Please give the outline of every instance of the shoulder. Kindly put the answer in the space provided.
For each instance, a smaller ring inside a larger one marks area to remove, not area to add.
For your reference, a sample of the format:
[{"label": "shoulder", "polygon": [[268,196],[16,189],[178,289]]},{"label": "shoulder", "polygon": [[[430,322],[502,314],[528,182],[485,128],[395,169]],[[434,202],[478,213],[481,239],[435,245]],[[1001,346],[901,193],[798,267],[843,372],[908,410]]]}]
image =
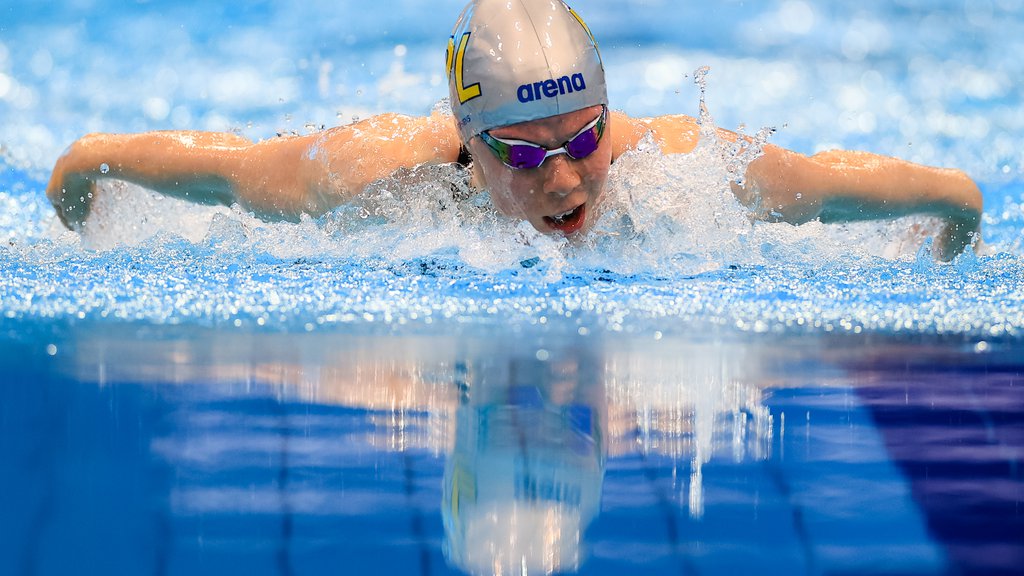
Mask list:
[{"label": "shoulder", "polygon": [[623,113],[612,111],[610,124],[613,146],[613,158],[635,148],[643,137],[650,133],[665,154],[691,152],[699,140],[700,126],[694,118],[686,115],[669,115],[645,118],[633,118]]},{"label": "shoulder", "polygon": [[384,113],[350,124],[329,129],[312,138],[310,143],[345,162],[360,161],[381,164],[396,164],[409,167],[424,163],[443,163],[456,161],[459,155],[459,139],[451,116],[435,113],[428,116],[414,116],[392,113]]}]

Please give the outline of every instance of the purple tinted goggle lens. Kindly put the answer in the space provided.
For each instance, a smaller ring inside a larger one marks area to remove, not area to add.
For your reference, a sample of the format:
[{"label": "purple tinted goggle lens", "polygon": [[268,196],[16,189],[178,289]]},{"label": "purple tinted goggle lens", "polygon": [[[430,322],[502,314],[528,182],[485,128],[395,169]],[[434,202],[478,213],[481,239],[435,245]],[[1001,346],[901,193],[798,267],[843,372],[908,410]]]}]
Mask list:
[{"label": "purple tinted goggle lens", "polygon": [[540,167],[547,158],[560,154],[565,154],[573,159],[580,160],[592,154],[598,147],[605,127],[607,115],[607,108],[603,106],[601,114],[560,147],[553,149],[548,149],[533,143],[521,140],[503,139],[492,136],[486,131],[480,134],[481,138],[502,162],[513,169],[528,169]]}]

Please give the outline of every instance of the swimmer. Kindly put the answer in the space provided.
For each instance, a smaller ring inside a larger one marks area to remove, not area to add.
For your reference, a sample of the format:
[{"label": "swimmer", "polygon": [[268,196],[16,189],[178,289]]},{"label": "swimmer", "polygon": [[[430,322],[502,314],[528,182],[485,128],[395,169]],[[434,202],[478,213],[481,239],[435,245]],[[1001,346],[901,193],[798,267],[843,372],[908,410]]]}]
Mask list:
[{"label": "swimmer", "polygon": [[[206,204],[236,204],[266,220],[297,220],[302,213],[318,216],[350,200],[374,182],[417,165],[473,161],[473,182],[489,191],[495,208],[509,217],[525,220],[544,234],[585,235],[600,210],[610,165],[649,134],[665,154],[688,153],[696,147],[701,130],[697,119],[682,115],[638,119],[610,109],[601,58],[592,34],[580,16],[560,0],[473,0],[460,15],[448,44],[447,59],[451,114],[437,111],[423,118],[389,113],[317,133],[252,142],[232,133],[165,131],[136,134],[90,134],[73,143],[56,164],[46,192],[63,224],[75,230],[86,221],[98,178],[112,178],[131,182],[166,195]],[[814,220],[833,222],[892,218],[914,214],[940,217],[944,225],[933,246],[937,257],[948,260],[976,241],[982,209],[981,190],[960,170],[927,167],[863,152],[833,151],[807,156],[767,144],[762,155],[748,165],[743,183],[732,184],[736,197],[762,219],[800,224]],[[724,130],[718,132],[728,140],[744,137]]]}]

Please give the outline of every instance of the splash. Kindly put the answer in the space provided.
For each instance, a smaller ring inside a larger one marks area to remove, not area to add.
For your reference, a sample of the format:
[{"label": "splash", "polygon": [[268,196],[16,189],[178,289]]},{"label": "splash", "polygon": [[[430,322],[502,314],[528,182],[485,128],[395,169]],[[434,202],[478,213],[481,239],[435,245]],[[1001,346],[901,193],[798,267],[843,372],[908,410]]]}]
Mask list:
[{"label": "splash", "polygon": [[[650,136],[612,165],[603,208],[595,211],[593,233],[578,241],[540,234],[527,223],[505,218],[494,209],[487,191],[472,189],[467,169],[456,165],[418,166],[376,183],[348,203],[323,216],[291,222],[266,223],[238,208],[193,205],[114,180],[102,181],[83,235],[64,231],[47,205],[40,183],[24,177],[0,189],[0,232],[10,238],[0,251],[5,278],[0,284],[0,315],[9,320],[110,320],[307,330],[339,325],[391,329],[406,325],[556,325],[584,335],[596,330],[666,333],[696,329],[786,333],[796,331],[879,331],[1012,337],[1024,333],[1024,278],[1017,255],[1003,253],[962,257],[950,265],[936,265],[928,254],[929,220],[914,219],[835,226],[813,222],[799,226],[759,221],[757,203],[742,205],[732,192],[772,131],[734,137],[718,129],[706,103],[706,72],[698,70],[700,139],[693,152],[664,155]],[[985,226],[1005,226],[1010,242],[1019,240],[1019,202],[1008,202],[1000,214],[986,214]]]},{"label": "splash", "polygon": [[527,224],[498,215],[485,191],[472,190],[468,170],[456,165],[426,165],[404,170],[371,186],[352,201],[319,218],[304,218],[298,223],[266,223],[235,208],[197,206],[157,195],[138,187],[113,180],[101,182],[92,215],[81,240],[84,248],[103,251],[120,246],[137,246],[161,234],[181,236],[190,242],[236,252],[257,251],[281,258],[358,258],[395,264],[428,257],[490,273],[536,268],[544,281],[556,282],[567,273],[600,268],[623,273],[690,274],[739,265],[757,265],[775,261],[806,262],[873,256],[912,257],[923,242],[925,227],[905,224],[826,226],[814,223],[798,226],[762,222],[757,198],[747,207],[738,202],[732,187],[743,185],[747,166],[758,158],[773,130],[765,128],[751,136],[720,132],[706,102],[708,67],[695,71],[694,78],[700,89],[699,112],[700,139],[693,152],[665,155],[649,135],[612,165],[603,209],[597,212],[593,234],[575,241],[540,234]]}]

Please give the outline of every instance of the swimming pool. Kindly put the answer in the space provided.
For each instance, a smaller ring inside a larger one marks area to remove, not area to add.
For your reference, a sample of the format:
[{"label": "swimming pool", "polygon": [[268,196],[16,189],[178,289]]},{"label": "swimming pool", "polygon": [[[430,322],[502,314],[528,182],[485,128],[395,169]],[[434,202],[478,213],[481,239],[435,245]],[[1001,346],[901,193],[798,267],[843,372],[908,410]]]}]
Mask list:
[{"label": "swimming pool", "polygon": [[635,115],[699,112],[694,70],[708,65],[706,102],[719,127],[777,127],[771,141],[808,154],[839,145],[965,169],[983,188],[985,252],[937,265],[928,254],[928,220],[840,226],[751,224],[724,188],[729,150],[710,142],[685,158],[641,151],[615,163],[610,190],[617,208],[588,245],[567,246],[492,215],[486,196],[455,204],[440,201],[452,175],[445,168],[415,171],[383,184],[333,214],[296,223],[265,224],[237,210],[187,205],[115,182],[104,184],[91,228],[82,236],[61,231],[42,193],[52,163],[66,145],[85,132],[183,128],[233,130],[253,138],[314,130],[385,110],[424,114],[444,95],[440,48],[461,2],[399,2],[372,8],[316,1],[297,6],[272,2],[241,6],[155,1],[124,6],[96,1],[5,8],[0,30],[0,339],[3,485],[2,572],[19,574],[98,573],[446,573],[450,571],[710,572],[1013,573],[1022,565],[1024,252],[1024,110],[1020,105],[1022,7],[1018,0],[826,4],[795,0],[698,8],[648,0],[577,5],[601,42],[614,106]]}]

